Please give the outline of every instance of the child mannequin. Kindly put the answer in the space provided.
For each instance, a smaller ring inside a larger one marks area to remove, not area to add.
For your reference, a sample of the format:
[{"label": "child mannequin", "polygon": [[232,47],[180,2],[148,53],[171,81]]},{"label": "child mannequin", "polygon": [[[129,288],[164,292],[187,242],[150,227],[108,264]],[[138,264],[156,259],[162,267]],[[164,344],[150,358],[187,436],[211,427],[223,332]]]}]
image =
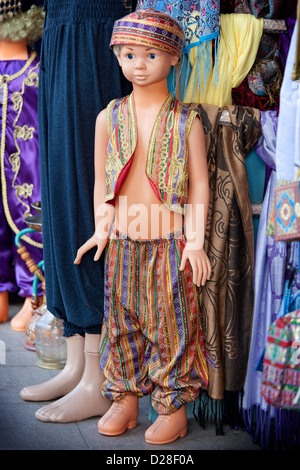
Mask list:
[{"label": "child mannequin", "polygon": [[[110,409],[98,422],[99,433],[114,436],[138,425],[138,397],[152,393],[152,403],[159,416],[145,434],[146,442],[154,444],[165,444],[185,435],[187,431],[186,404],[197,397],[201,386],[207,386],[207,371],[200,319],[197,286],[204,285],[211,273],[211,266],[203,247],[209,194],[205,144],[202,126],[196,114],[170,95],[167,86],[167,78],[171,68],[178,62],[182,49],[183,33],[179,25],[167,15],[151,10],[136,12],[115,23],[110,46],[119,46],[118,61],[126,78],[133,83],[133,93],[128,97],[113,101],[97,117],[95,143],[95,182],[94,195],[95,233],[78,251],[74,264],[79,264],[84,253],[96,246],[95,262],[106,247],[105,322],[102,342],[100,347],[101,364],[106,380],[102,388],[102,394],[114,402]],[[201,229],[195,234],[197,206],[202,207]],[[185,224],[185,236],[181,231]]]}]

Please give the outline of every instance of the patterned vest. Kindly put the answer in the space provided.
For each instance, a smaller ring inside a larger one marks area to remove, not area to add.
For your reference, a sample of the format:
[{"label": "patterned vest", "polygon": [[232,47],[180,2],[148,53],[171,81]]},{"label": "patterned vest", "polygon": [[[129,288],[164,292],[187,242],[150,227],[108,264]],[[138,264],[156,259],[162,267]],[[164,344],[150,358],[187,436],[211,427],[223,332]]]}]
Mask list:
[{"label": "patterned vest", "polygon": [[[188,192],[188,169],[187,165],[188,149],[188,136],[197,113],[175,98],[169,93],[158,114],[153,127],[147,153],[145,170],[155,194],[168,208],[175,212],[184,213],[184,206],[187,202]],[[106,202],[114,199],[130,168],[137,141],[137,129],[135,116],[133,93],[123,98],[114,100],[110,102],[107,108],[107,127],[109,138],[107,149],[106,162]]]}]

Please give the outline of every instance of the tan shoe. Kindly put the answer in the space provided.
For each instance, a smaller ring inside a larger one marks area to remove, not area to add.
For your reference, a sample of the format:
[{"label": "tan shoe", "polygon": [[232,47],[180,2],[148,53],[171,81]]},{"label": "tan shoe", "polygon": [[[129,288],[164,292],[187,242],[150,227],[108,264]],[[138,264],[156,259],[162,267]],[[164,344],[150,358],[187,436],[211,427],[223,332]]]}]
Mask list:
[{"label": "tan shoe", "polygon": [[175,412],[167,415],[159,415],[155,421],[147,430],[145,434],[145,439],[147,443],[158,445],[162,444],[166,444],[174,441],[180,437],[184,437],[187,433],[187,420],[186,407],[184,406]]},{"label": "tan shoe", "polygon": [[111,407],[105,415],[99,420],[98,425],[98,429],[99,433],[110,436],[116,436],[124,433],[128,429],[132,429],[137,426],[138,422],[138,405],[139,407],[138,397],[133,395],[127,395],[122,398],[114,402]]}]

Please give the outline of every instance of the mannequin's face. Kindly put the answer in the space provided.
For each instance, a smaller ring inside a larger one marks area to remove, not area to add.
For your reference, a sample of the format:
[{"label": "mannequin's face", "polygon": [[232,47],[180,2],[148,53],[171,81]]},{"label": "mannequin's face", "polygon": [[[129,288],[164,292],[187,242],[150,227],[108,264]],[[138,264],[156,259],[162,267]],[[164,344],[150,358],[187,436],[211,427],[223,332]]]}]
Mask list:
[{"label": "mannequin's face", "polygon": [[176,65],[178,58],[177,56],[152,47],[137,45],[123,45],[120,49],[118,60],[124,75],[129,81],[136,85],[143,86],[159,82],[167,78],[172,65]]}]

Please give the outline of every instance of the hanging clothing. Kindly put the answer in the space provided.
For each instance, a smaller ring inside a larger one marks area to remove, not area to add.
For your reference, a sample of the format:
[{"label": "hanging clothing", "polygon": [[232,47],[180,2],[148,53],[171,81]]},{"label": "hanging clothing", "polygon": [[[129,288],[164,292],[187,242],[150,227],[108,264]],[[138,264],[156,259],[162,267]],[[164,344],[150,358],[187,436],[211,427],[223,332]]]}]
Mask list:
[{"label": "hanging clothing", "polygon": [[300,135],[300,124],[296,119],[300,109],[299,102],[299,90],[292,86],[292,73],[296,43],[297,22],[296,23],[288,55],[280,97],[281,103],[278,120],[275,113],[270,111],[262,114],[262,137],[256,148],[258,154],[273,171],[270,176],[262,207],[257,242],[257,248],[255,260],[255,304],[250,351],[244,391],[243,405],[244,417],[247,429],[255,441],[263,448],[269,449],[273,447],[277,449],[292,448],[294,444],[300,445],[300,416],[299,412],[278,409],[267,404],[261,395],[261,388],[262,374],[255,367],[266,345],[267,334],[270,323],[274,321],[279,310],[284,290],[284,284],[289,274],[288,266],[296,270],[293,289],[298,291],[300,287],[300,279],[298,267],[299,259],[299,242],[294,242],[287,244],[283,242],[275,242],[273,238],[266,235],[267,223],[272,206],[275,186],[279,179],[294,179],[299,150],[296,137]]},{"label": "hanging clothing", "polygon": [[292,76],[294,66],[296,46],[297,40],[298,22],[296,22],[293,32],[292,40],[290,45],[287,62],[284,73],[284,78],[280,93],[280,107],[276,148],[276,162],[277,180],[294,180],[300,161],[300,81],[293,81]]},{"label": "hanging clothing", "polygon": [[[0,221],[0,250],[1,254],[0,273],[0,291],[18,292],[20,297],[30,297],[32,293],[33,274],[29,270],[25,262],[17,252],[17,248],[15,244],[15,235],[29,226],[25,223],[25,218],[37,214],[30,204],[40,201],[40,183],[38,117],[37,113],[38,105],[38,94],[40,59],[37,53],[28,49],[28,60],[0,60],[0,94],[1,152],[0,158],[1,178]],[[41,234],[34,233],[23,236],[21,240],[33,260],[38,263],[43,259],[42,240]]]},{"label": "hanging clothing", "polygon": [[[219,57],[218,61],[205,82],[203,79],[204,72],[203,65],[199,65],[197,57],[197,48],[191,49],[189,56],[191,69],[192,68],[190,76],[183,99],[184,103],[206,103],[222,107],[232,103],[232,88],[238,87],[242,82],[249,72],[256,58],[263,30],[263,20],[254,18],[252,15],[225,14],[227,15],[220,15],[221,25],[220,34]],[[217,84],[215,84],[215,67],[217,67],[218,80]]]},{"label": "hanging clothing", "polygon": [[96,116],[112,99],[126,95],[131,92],[132,87],[122,75],[116,57],[109,47],[114,21],[128,13],[121,0],[87,0],[83,2],[79,0],[68,0],[61,2],[54,0],[46,0],[44,4],[46,17],[41,50],[41,65],[39,99],[40,157],[41,162],[42,214],[45,272],[48,309],[55,315],[64,320],[64,336],[72,336],[76,333],[100,333],[102,324],[104,291],[103,280],[103,257],[97,264],[93,260],[93,252],[86,253],[79,267],[73,264],[78,249],[94,232],[93,190],[94,186],[94,139]]},{"label": "hanging clothing", "polygon": [[295,13],[297,5],[297,0],[239,0],[235,0],[235,13],[248,13],[253,15],[257,18],[278,19],[283,19],[288,17]]},{"label": "hanging clothing", "polygon": [[[296,442],[300,443],[300,416],[299,412],[277,409],[268,405],[261,396],[261,389],[262,373],[254,369],[265,347],[269,324],[274,321],[280,306],[284,290],[284,284],[289,272],[287,266],[298,267],[298,243],[287,244],[283,242],[275,242],[273,238],[266,235],[266,228],[273,201],[274,190],[277,181],[275,157],[276,153],[276,142],[278,123],[277,111],[261,112],[262,135],[257,143],[256,150],[259,156],[272,171],[270,175],[261,210],[257,239],[255,259],[255,299],[251,343],[242,406],[245,424],[247,430],[255,442],[265,449],[274,447],[279,449],[292,447]],[[300,277],[298,271],[294,278],[294,290],[300,289]]]},{"label": "hanging clothing", "polygon": [[[256,87],[249,88],[248,75],[240,85],[232,90],[232,98],[233,104],[241,106],[248,106],[256,108],[262,111],[276,110],[279,111],[280,93],[280,88],[278,85],[282,86],[282,81],[281,74],[276,76],[276,70],[279,64],[281,70],[284,70],[286,63],[287,56],[296,19],[285,19],[286,31],[278,35],[278,48],[279,60],[278,58],[276,49],[271,47],[266,48],[262,40],[260,44],[258,54],[261,51],[260,59],[269,61],[270,55],[274,55],[270,66],[273,71],[267,79],[264,87],[268,86],[271,78],[272,91],[267,89],[266,88],[267,94],[260,94],[254,93]],[[257,79],[261,79],[264,77],[260,74],[256,74]],[[272,36],[263,34],[263,38]],[[277,63],[274,63],[274,57]],[[274,39],[274,35],[272,35],[273,41]],[[274,76],[275,82],[273,79]]]},{"label": "hanging clothing", "polygon": [[[168,83],[169,89],[172,94],[177,96],[182,100],[185,95],[187,83],[189,82],[191,70],[190,63],[190,54],[192,50],[197,57],[197,67],[202,67],[202,74],[201,78],[206,87],[207,80],[213,71],[214,63],[218,63],[220,30],[219,16],[220,0],[197,0],[190,2],[183,0],[138,0],[137,9],[150,8],[156,9],[168,14],[178,22],[183,30],[185,38],[183,51],[181,61],[179,67],[173,67],[168,78]],[[218,80],[218,68],[214,68],[214,83],[217,84]]]},{"label": "hanging clothing", "polygon": [[[224,405],[224,397],[227,392],[235,397],[235,404],[238,405],[238,395],[243,389],[249,349],[253,307],[254,240],[251,205],[245,159],[254,147],[260,134],[260,112],[254,109],[231,106],[226,107],[230,117],[230,124],[222,124],[220,120],[223,109],[210,105],[195,105],[191,108],[196,108],[200,115],[204,129],[208,154],[208,165],[210,185],[210,196],[205,248],[212,264],[212,273],[211,278],[202,289],[200,309],[206,348],[209,374],[208,395],[210,402],[219,402]],[[200,394],[199,413],[202,418],[205,413],[205,403]],[[230,415],[234,410],[231,402],[223,412]]]}]

